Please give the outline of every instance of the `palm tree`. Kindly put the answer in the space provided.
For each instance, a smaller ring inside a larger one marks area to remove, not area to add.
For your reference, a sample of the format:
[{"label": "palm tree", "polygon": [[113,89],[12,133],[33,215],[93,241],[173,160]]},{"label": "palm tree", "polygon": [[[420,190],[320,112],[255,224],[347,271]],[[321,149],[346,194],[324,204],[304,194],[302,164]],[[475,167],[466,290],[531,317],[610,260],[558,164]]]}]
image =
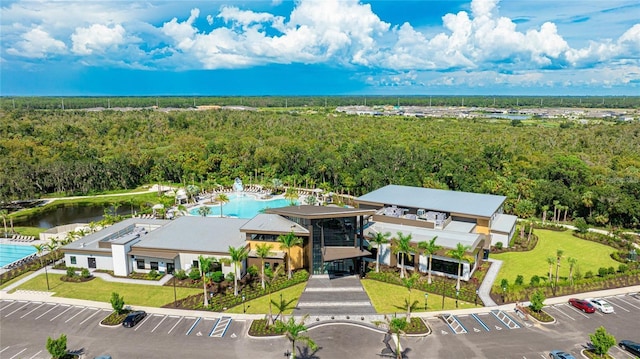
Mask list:
[{"label": "palm tree", "polygon": [[560,204],[561,203],[557,200],[555,200],[553,201],[554,209],[554,221],[557,223],[559,219],[559,214],[558,207]]},{"label": "palm tree", "polygon": [[238,274],[238,264],[241,264],[248,256],[249,252],[247,248],[242,246],[235,248],[229,245],[229,252],[231,259],[232,264],[233,262],[234,268],[234,296],[238,296],[238,288],[237,284]]},{"label": "palm tree", "polygon": [[298,298],[292,298],[294,299],[288,300],[284,299],[281,292],[280,296],[280,300],[279,301],[271,300],[270,306],[271,305],[275,305],[278,310],[278,316],[280,321],[285,321],[284,312],[289,309],[291,309],[295,307],[290,307],[290,305],[296,302]]},{"label": "palm tree", "polygon": [[594,203],[594,195],[592,191],[586,191],[582,196],[581,198],[583,205],[589,209],[589,217],[592,217],[592,210]]},{"label": "palm tree", "polygon": [[200,216],[205,217],[209,215],[211,210],[210,207],[206,206],[202,205],[204,206],[200,206],[197,211]]},{"label": "palm tree", "polygon": [[207,289],[207,281],[206,277],[207,273],[210,269],[211,264],[212,262],[212,258],[205,257],[201,255],[198,258],[203,285],[204,295],[204,306],[205,308],[209,306],[208,296]]},{"label": "palm tree", "polygon": [[552,271],[555,260],[553,257],[547,257],[546,262],[547,260],[547,264],[549,264],[548,280],[550,285],[552,284]]},{"label": "palm tree", "polygon": [[279,332],[284,332],[286,336],[290,341],[292,345],[291,359],[296,359],[296,348],[295,343],[300,341],[305,342],[310,349],[314,351],[317,350],[317,345],[310,337],[305,335],[300,335],[307,330],[304,321],[308,318],[308,314],[301,318],[299,322],[296,322],[294,316],[290,317],[288,321],[284,322],[280,321],[276,323],[276,327]]},{"label": "palm tree", "polygon": [[1,216],[3,221],[4,227],[4,237],[6,238],[8,237],[7,224],[6,220],[8,215],[8,210],[4,209],[0,210],[0,218]]},{"label": "palm tree", "polygon": [[576,258],[568,257],[568,259],[567,260],[570,266],[569,269],[569,279],[571,284],[573,285],[573,272],[574,268],[577,263],[578,260]]},{"label": "palm tree", "polygon": [[397,234],[397,238],[393,245],[393,254],[402,254],[401,259],[401,269],[400,278],[406,278],[405,259],[404,261],[405,255],[408,259],[412,259],[412,254],[416,252],[410,244],[411,238],[412,240],[412,235],[410,234],[406,236],[400,231]]},{"label": "palm tree", "polygon": [[272,312],[272,301],[271,297],[272,291],[272,285],[277,279],[280,274],[281,270],[284,267],[280,266],[275,269],[276,270],[271,270],[267,271],[268,283],[267,282],[269,305],[269,309],[267,327],[269,327],[274,324],[274,322]]},{"label": "palm tree", "polygon": [[48,275],[46,265],[46,263],[43,264],[43,254],[46,248],[46,245],[42,244],[33,245],[34,249],[35,248],[40,259],[41,266],[43,266],[45,270],[45,274],[47,286],[47,290],[51,290],[50,289],[48,278]]},{"label": "palm tree", "polygon": [[261,260],[261,284],[263,291],[265,288],[265,259],[274,253],[270,250],[274,247],[272,245],[265,243],[262,244],[258,244],[256,247],[256,254]]},{"label": "palm tree", "polygon": [[442,248],[441,246],[434,244],[438,236],[434,236],[429,242],[424,241],[418,242],[418,248],[423,251],[423,253],[428,255],[428,284],[432,283],[431,269],[432,267],[432,255]]},{"label": "palm tree", "polygon": [[285,199],[288,199],[290,204],[291,205],[295,205],[296,200],[300,197],[299,196],[296,191],[292,188],[288,188],[285,194],[284,195]]},{"label": "palm tree", "polygon": [[556,267],[555,280],[553,288],[554,297],[555,296],[558,279],[558,275],[560,264],[561,259],[563,256],[563,250],[557,249],[556,254]]},{"label": "palm tree", "polygon": [[405,318],[399,318],[395,317],[388,321],[388,327],[391,334],[396,336],[396,358],[401,359],[403,358],[402,354],[400,350],[400,336],[404,334],[407,327],[409,323]]},{"label": "palm tree", "polygon": [[411,309],[415,307],[416,306],[418,302],[417,300],[413,302],[411,300],[411,295],[412,289],[416,284],[419,278],[419,276],[417,273],[413,273],[410,277],[402,279],[403,285],[408,289],[409,295],[408,300],[406,300],[407,314],[407,321],[410,321]]},{"label": "palm tree", "polygon": [[287,262],[288,278],[291,279],[292,277],[291,254],[291,249],[295,246],[301,246],[303,243],[302,239],[296,236],[293,231],[292,231],[284,235],[279,235],[276,240],[280,243],[280,247],[287,250]]},{"label": "palm tree", "polygon": [[380,232],[376,232],[374,236],[369,239],[370,244],[369,246],[371,249],[371,243],[375,244],[377,249],[376,262],[376,272],[379,272],[379,267],[382,245],[388,243],[390,239],[388,239],[391,235],[390,231],[385,233],[384,234]]},{"label": "palm tree", "polygon": [[542,209],[542,224],[544,225],[546,221],[546,219],[547,211],[549,210],[549,206],[547,205],[543,205],[541,209]]},{"label": "palm tree", "polygon": [[456,290],[459,291],[460,289],[461,272],[462,266],[462,261],[464,258],[465,254],[469,249],[470,251],[470,246],[461,244],[462,243],[457,243],[457,244],[456,248],[449,251],[448,254],[450,256],[458,261],[458,273],[456,286]]},{"label": "palm tree", "polygon": [[227,195],[223,193],[221,193],[217,195],[217,200],[220,204],[220,217],[223,217],[223,210],[222,208],[224,204],[229,202],[229,199]]}]

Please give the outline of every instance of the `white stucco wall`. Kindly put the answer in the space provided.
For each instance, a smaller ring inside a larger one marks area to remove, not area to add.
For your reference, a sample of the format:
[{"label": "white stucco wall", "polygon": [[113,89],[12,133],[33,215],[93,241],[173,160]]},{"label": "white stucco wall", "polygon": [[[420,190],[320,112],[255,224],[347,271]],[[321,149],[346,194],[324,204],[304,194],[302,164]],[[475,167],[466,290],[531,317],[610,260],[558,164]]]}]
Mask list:
[{"label": "white stucco wall", "polygon": [[503,246],[505,247],[509,246],[509,236],[510,235],[497,232],[493,232],[492,234],[491,232],[491,246],[495,246],[497,242],[502,242]]},{"label": "white stucco wall", "polygon": [[129,262],[127,259],[127,255],[126,246],[123,244],[112,244],[111,246],[113,262],[113,267],[114,275],[119,276],[128,276],[130,273],[129,268]]},{"label": "white stucco wall", "polygon": [[[88,258],[92,257],[96,259],[96,269],[110,270],[114,270],[113,265],[113,261],[110,255],[104,255],[84,254],[86,253],[79,254],[69,253],[65,253],[65,265],[71,267],[84,268],[88,268]],[[71,264],[71,259],[72,255],[76,257],[76,264]]]}]

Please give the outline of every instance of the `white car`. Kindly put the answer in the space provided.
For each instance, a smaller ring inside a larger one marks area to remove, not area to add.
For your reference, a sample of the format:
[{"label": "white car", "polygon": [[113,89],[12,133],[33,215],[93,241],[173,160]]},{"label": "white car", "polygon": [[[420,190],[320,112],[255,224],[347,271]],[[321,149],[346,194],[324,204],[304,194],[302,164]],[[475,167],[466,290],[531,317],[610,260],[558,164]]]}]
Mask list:
[{"label": "white car", "polygon": [[603,313],[614,313],[614,309],[612,305],[604,300],[600,298],[593,298],[587,300],[598,310]]}]

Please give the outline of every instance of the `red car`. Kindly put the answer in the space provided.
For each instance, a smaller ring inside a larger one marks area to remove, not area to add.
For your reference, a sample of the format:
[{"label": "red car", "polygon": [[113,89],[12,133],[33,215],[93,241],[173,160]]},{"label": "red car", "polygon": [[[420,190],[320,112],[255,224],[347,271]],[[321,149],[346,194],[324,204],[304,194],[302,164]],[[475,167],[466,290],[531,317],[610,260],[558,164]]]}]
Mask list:
[{"label": "red car", "polygon": [[596,310],[594,306],[588,301],[575,298],[571,298],[570,300],[569,298],[569,304],[570,304],[576,308],[586,313],[594,313]]}]

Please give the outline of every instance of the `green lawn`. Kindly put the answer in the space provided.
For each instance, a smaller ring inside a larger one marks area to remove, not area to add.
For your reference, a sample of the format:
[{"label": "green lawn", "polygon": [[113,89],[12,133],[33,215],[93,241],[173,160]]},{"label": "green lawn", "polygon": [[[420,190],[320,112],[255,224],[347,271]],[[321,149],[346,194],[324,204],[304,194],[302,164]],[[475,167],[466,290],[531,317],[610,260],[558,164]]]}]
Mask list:
[{"label": "green lawn", "polygon": [[[276,302],[280,302],[280,294],[282,294],[282,298],[287,301],[294,299],[297,299],[289,305],[291,309],[284,312],[286,314],[291,314],[299,299],[307,283],[301,283],[271,294],[271,299]],[[269,296],[264,296],[245,303],[246,313],[249,314],[266,314],[269,310]],[[239,305],[229,309],[227,312],[232,313],[243,313],[243,305]],[[273,306],[272,307],[274,317],[278,312],[277,307]]]},{"label": "green lawn", "polygon": [[[74,283],[64,282],[60,280],[63,275],[53,274],[48,274],[51,291],[55,292],[54,296],[104,302],[109,302],[113,291],[123,295],[126,305],[139,305],[144,306],[159,307],[174,301],[174,291],[173,287],[167,286],[157,286],[107,282],[99,278],[95,278],[89,282],[79,283]],[[46,291],[46,282],[45,275],[40,275],[16,288],[22,290],[29,290]],[[177,288],[177,298],[180,299],[195,294],[202,294],[202,289],[184,288]]]},{"label": "green lawn", "polygon": [[[408,299],[408,291],[405,287],[364,278],[361,282],[371,301],[375,309],[379,313],[399,313],[406,312],[406,309],[402,309],[406,299]],[[438,311],[442,310],[442,296],[435,293],[429,293],[428,298],[428,311]],[[424,312],[424,306],[425,302],[424,297],[425,291],[412,290],[411,295],[411,301],[417,300],[418,304],[415,312]],[[444,310],[448,310],[455,309],[455,299],[447,297],[445,297],[444,306]],[[459,309],[474,307],[474,303],[470,303],[460,300],[459,305]]]},{"label": "green lawn", "polygon": [[[619,263],[610,258],[610,254],[615,251],[612,247],[574,237],[571,231],[560,232],[547,230],[536,229],[535,233],[539,236],[539,241],[534,250],[527,252],[511,252],[491,255],[491,258],[502,260],[503,263],[495,283],[498,286],[502,278],[506,278],[512,285],[519,274],[523,275],[526,284],[534,274],[544,278],[548,278],[549,266],[546,261],[547,257],[555,257],[557,248],[564,251],[559,272],[559,277],[568,277],[569,269],[568,257],[572,257],[578,260],[576,265],[582,274],[591,271],[596,275],[599,267],[607,268],[612,266],[617,269]],[[555,276],[555,265],[552,272]]]}]

